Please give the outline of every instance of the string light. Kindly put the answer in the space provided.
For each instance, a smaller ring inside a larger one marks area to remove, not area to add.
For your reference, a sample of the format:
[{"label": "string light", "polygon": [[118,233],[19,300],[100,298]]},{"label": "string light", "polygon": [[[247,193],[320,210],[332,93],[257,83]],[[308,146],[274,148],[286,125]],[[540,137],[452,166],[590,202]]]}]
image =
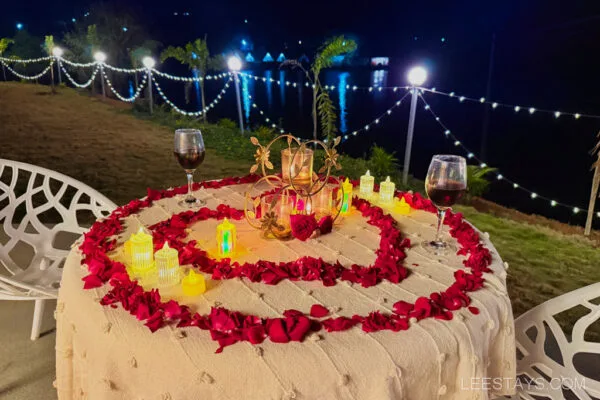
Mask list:
[{"label": "string light", "polygon": [[123,73],[133,74],[146,71],[146,67],[128,69],[126,68],[120,68],[112,66],[108,64],[104,64],[104,67],[110,70]]},{"label": "string light", "polygon": [[206,75],[205,78],[199,77],[184,77],[171,75],[157,70],[153,68],[152,73],[164,78],[177,81],[190,82],[200,82],[204,80],[214,80],[221,79],[229,77],[230,73],[226,72],[215,75]]},{"label": "string light", "polygon": [[102,72],[103,76],[111,91],[113,93],[122,101],[127,102],[133,102],[140,96],[141,92],[145,85],[147,81],[147,76],[148,75],[144,74],[141,82],[138,86],[133,96],[127,98],[120,95],[113,86],[107,75],[103,70]]},{"label": "string light", "polygon": [[46,56],[48,57],[43,57],[32,59],[24,59],[12,58],[0,57],[0,61],[2,61],[6,63],[16,63],[25,64],[42,62],[51,60],[54,57],[50,56]]},{"label": "string light", "polygon": [[169,105],[177,112],[183,115],[193,117],[198,117],[202,115],[207,113],[210,109],[214,108],[222,98],[222,96],[227,90],[230,86],[230,82],[233,80],[230,76],[223,88],[214,100],[207,106],[203,109],[199,111],[193,112],[188,112],[177,107],[172,101],[167,98],[154,76],[154,74],[151,74],[151,79],[155,86],[157,91],[164,101]]},{"label": "string light", "polygon": [[[566,112],[546,109],[535,107],[527,107],[530,115],[538,112],[552,115],[556,118],[565,115],[571,116],[576,119],[585,118],[591,118],[600,119],[600,115],[587,114]],[[517,105],[504,103],[493,101],[488,101],[485,97],[475,98],[464,96],[459,96],[459,100],[461,102],[467,101],[490,105],[494,110],[498,107],[510,108],[514,110],[517,114],[523,107]],[[420,88],[420,90],[431,93],[449,97],[454,97],[458,96],[455,92],[441,92],[437,90],[425,88]]]},{"label": "string light", "polygon": [[[83,68],[93,67],[96,66],[97,63],[96,62],[84,63],[79,63],[71,61],[67,59],[62,58],[60,63],[64,63],[71,66]],[[105,64],[105,66],[111,67],[109,66]]]},{"label": "string light", "polygon": [[[571,209],[574,214],[577,214],[582,208],[562,203],[544,196],[540,195],[530,190],[507,178],[499,172],[495,173],[498,181],[505,181],[513,186],[514,189],[518,189],[527,193],[528,193],[531,199],[542,199],[548,201],[552,207],[559,206]],[[431,115],[435,118],[439,125],[444,131],[445,136],[453,140],[455,145],[460,147],[467,153],[467,157],[474,160],[483,168],[487,167],[487,164],[481,160],[465,147],[459,139],[455,136],[451,132],[430,107],[428,110]],[[426,104],[428,104],[421,94],[419,95],[420,99]],[[598,217],[600,217],[600,213],[596,213]]]},{"label": "string light", "polygon": [[52,63],[51,61],[48,67],[47,67],[37,75],[31,76],[24,75],[19,73],[13,69],[3,61],[0,61],[0,65],[1,64],[7,68],[10,72],[16,76],[21,79],[28,80],[35,80],[40,78],[50,71],[52,67]]},{"label": "string light", "polygon": [[93,71],[91,76],[88,81],[82,84],[76,82],[61,63],[60,67],[62,71],[69,81],[75,86],[79,88],[85,88],[91,85],[94,80],[96,75],[100,68],[97,66]]}]

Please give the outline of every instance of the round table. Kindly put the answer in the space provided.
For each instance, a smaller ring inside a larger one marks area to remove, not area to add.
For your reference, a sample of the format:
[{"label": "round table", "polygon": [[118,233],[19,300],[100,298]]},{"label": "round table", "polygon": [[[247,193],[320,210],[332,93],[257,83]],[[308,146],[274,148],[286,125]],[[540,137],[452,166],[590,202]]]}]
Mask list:
[{"label": "round table", "polygon": [[[485,273],[485,287],[469,294],[473,304],[480,312],[476,315],[465,308],[455,311],[450,321],[430,318],[411,322],[409,329],[397,333],[388,330],[366,333],[358,326],[342,332],[314,332],[300,342],[274,343],[267,339],[257,346],[241,341],[215,354],[218,345],[207,331],[191,327],[183,328],[167,325],[153,333],[141,322],[120,307],[103,306],[99,302],[111,287],[107,285],[84,291],[82,279],[88,272],[80,250],[74,246],[66,261],[57,306],[56,384],[59,399],[236,399],[377,399],[486,399],[495,394],[510,394],[515,377],[515,344],[513,318],[505,280],[505,266],[486,234],[480,234],[481,241],[492,253],[491,273]],[[161,291],[162,299],[175,299],[204,315],[217,306],[263,317],[281,317],[284,310],[293,309],[308,313],[313,304],[323,304],[334,316],[366,315],[375,310],[390,314],[396,301],[414,302],[418,297],[442,291],[454,282],[453,272],[463,267],[464,256],[451,255],[433,256],[417,245],[419,241],[434,236],[435,214],[414,210],[408,215],[399,215],[393,210],[387,210],[394,216],[402,233],[414,242],[404,262],[411,274],[398,285],[385,281],[369,288],[339,280],[335,286],[326,287],[319,281],[312,282],[284,280],[273,286],[240,278],[209,282],[209,288],[203,295],[191,298],[183,296],[179,287]],[[379,231],[355,211],[334,227],[332,233],[304,241],[265,240],[243,220],[231,221],[237,226],[238,244],[244,248],[237,257],[243,261],[271,260],[288,261],[308,254],[332,262],[338,260],[345,266],[353,264],[371,265],[379,244]],[[176,197],[154,201],[152,205],[125,219],[125,230],[118,238],[119,245],[142,225],[150,226],[183,211]],[[220,203],[242,209],[248,184],[201,190],[199,195],[206,198],[208,208],[215,209]],[[209,219],[190,226],[188,238],[207,248],[214,242],[217,220]]]}]

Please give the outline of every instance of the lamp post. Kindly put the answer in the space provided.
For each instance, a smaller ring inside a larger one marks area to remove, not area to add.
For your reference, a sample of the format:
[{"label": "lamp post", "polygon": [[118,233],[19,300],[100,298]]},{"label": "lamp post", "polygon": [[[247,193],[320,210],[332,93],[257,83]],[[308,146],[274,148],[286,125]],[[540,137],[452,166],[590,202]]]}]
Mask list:
[{"label": "lamp post", "polygon": [[152,81],[151,72],[154,67],[156,63],[154,59],[149,56],[147,56],[142,59],[142,62],[147,71],[148,91],[149,107],[149,111],[152,116],[153,110],[153,100],[152,85]]},{"label": "lamp post", "polygon": [[427,71],[422,67],[418,66],[412,68],[409,72],[407,77],[411,87],[411,104],[408,128],[407,141],[406,145],[403,169],[403,184],[406,185],[408,181],[408,176],[410,161],[416,114],[416,110],[418,97],[418,87],[422,85],[427,79]]},{"label": "lamp post", "polygon": [[238,73],[242,67],[242,62],[237,56],[233,56],[228,59],[228,66],[229,70],[233,73],[234,77],[234,83],[236,91],[237,106],[238,112],[240,131],[241,135],[245,134],[244,133],[244,127],[241,103],[239,84],[239,77]]},{"label": "lamp post", "polygon": [[60,47],[55,47],[52,49],[52,53],[57,63],[58,81],[60,86],[62,84],[61,69],[61,58],[64,52]]},{"label": "lamp post", "polygon": [[105,60],[106,62],[107,57],[105,53],[101,51],[99,51],[94,54],[94,58],[97,63],[99,64],[102,92],[103,98],[107,97],[106,96],[104,80],[104,71],[103,67]]}]

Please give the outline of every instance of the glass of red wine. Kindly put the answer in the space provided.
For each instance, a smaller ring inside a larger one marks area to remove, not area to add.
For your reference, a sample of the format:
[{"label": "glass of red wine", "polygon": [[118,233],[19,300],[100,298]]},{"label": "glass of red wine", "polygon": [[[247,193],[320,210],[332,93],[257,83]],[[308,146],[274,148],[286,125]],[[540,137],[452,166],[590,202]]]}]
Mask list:
[{"label": "glass of red wine", "polygon": [[428,197],[438,209],[438,215],[437,232],[434,240],[422,242],[422,246],[429,251],[438,254],[450,251],[456,251],[456,246],[450,243],[443,241],[441,235],[446,211],[454,205],[462,196],[466,190],[467,184],[467,174],[466,161],[463,157],[452,155],[435,155],[430,164],[426,178],[425,187]]},{"label": "glass of red wine", "polygon": [[192,194],[193,176],[194,172],[202,163],[205,157],[205,147],[201,131],[196,129],[179,129],[175,131],[174,140],[174,154],[176,159],[186,172],[188,184],[188,193],[179,204],[186,207],[191,208],[202,206],[207,203],[203,200],[196,197]]}]

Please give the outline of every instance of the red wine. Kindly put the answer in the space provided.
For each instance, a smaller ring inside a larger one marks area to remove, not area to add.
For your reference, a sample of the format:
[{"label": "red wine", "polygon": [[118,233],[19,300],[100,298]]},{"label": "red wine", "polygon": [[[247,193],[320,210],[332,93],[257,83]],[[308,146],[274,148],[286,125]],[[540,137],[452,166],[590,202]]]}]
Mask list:
[{"label": "red wine", "polygon": [[180,152],[174,151],[174,155],[181,166],[186,170],[192,170],[196,169],[200,165],[201,165],[205,157],[205,151],[197,149],[189,149],[191,150],[178,151]]},{"label": "red wine", "polygon": [[447,181],[442,187],[435,184],[427,183],[426,186],[426,191],[430,199],[434,205],[441,209],[448,208],[455,204],[462,196],[465,191],[465,184],[455,181]]}]

